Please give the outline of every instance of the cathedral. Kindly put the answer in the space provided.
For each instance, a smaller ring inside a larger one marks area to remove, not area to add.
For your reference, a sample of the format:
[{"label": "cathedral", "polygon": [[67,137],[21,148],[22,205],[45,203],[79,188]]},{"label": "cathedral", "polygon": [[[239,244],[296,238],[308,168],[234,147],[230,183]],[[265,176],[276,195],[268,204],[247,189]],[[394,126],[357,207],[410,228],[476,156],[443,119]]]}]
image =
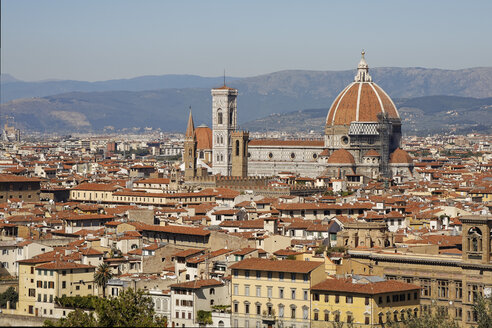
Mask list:
[{"label": "cathedral", "polygon": [[400,180],[411,179],[413,172],[413,161],[407,152],[400,148],[401,130],[401,120],[395,104],[384,90],[373,81],[369,73],[369,67],[363,53],[354,80],[336,97],[327,114],[325,129],[324,140],[305,140],[249,139],[248,132],[237,130],[237,102],[238,90],[224,86],[212,89],[212,129],[205,127],[194,128],[191,112],[186,133],[183,159],[186,177],[204,176],[209,174],[240,177],[253,176],[272,176],[287,172],[304,177],[316,178],[322,176],[342,178],[349,176],[358,176],[372,179],[380,177],[386,177]]}]

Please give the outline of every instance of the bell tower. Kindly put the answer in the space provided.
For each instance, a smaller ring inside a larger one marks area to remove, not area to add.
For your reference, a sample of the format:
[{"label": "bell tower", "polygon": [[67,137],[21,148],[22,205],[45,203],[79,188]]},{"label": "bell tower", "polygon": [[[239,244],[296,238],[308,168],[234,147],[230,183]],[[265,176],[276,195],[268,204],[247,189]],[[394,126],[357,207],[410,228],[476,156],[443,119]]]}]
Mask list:
[{"label": "bell tower", "polygon": [[231,133],[236,131],[237,123],[237,99],[238,91],[235,89],[227,87],[224,82],[223,87],[211,89],[212,99],[212,136],[213,140],[212,163],[213,174],[220,174],[226,176],[230,176],[232,172],[232,144]]},{"label": "bell tower", "polygon": [[196,177],[196,168],[197,164],[196,155],[196,150],[197,144],[195,132],[194,124],[191,111],[191,107],[189,117],[187,128],[185,136],[183,157],[183,161],[185,166],[185,179],[193,177]]},{"label": "bell tower", "polygon": [[488,264],[492,263],[492,240],[491,236],[492,230],[492,217],[490,216],[471,215],[462,217],[460,219],[462,223],[462,256],[463,262],[474,263]]},{"label": "bell tower", "polygon": [[231,175],[238,177],[248,177],[248,149],[249,133],[244,131],[236,131],[231,133],[232,145],[232,168]]}]

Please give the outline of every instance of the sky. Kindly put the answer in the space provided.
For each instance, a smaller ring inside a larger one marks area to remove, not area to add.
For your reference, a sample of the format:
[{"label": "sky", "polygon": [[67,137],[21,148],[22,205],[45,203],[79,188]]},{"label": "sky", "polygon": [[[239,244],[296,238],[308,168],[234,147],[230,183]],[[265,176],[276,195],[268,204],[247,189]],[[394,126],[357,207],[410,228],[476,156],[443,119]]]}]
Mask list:
[{"label": "sky", "polygon": [[204,76],[221,76],[225,68],[227,76],[245,77],[292,69],[317,70],[321,71],[355,69],[360,57],[360,51],[364,48],[369,67],[421,67],[451,69],[491,66],[492,1],[417,0],[407,1],[334,1],[250,0],[246,1],[184,0],[175,1],[159,0],[1,0],[1,70],[22,80],[31,81],[50,79],[64,79],[92,81],[127,78],[145,75],[194,74]]}]

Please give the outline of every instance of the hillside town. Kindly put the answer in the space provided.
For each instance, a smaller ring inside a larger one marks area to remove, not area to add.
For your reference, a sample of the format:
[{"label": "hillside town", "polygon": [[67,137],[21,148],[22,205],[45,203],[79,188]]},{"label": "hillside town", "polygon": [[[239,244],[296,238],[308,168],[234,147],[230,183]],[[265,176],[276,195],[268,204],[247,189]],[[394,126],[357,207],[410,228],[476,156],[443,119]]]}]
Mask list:
[{"label": "hillside town", "polygon": [[[403,160],[413,162],[411,175],[372,179],[359,174],[309,177],[286,171],[267,177],[215,176],[187,177],[181,157],[185,141],[183,135],[157,136],[150,134],[131,142],[124,136],[103,137],[97,136],[71,137],[64,140],[24,141],[3,143],[0,164],[1,269],[3,290],[12,285],[18,292],[18,302],[7,304],[4,313],[45,318],[63,318],[73,309],[60,302],[63,297],[94,296],[116,297],[127,288],[144,290],[152,298],[156,315],[165,318],[170,327],[200,327],[197,311],[207,311],[214,327],[322,327],[329,323],[351,323],[369,327],[417,316],[435,306],[464,326],[472,325],[477,319],[472,307],[478,296],[490,294],[492,283],[492,215],[492,164],[491,137],[487,135],[408,137],[402,139]],[[96,283],[94,276],[101,266],[109,266],[112,276],[103,286]],[[211,147],[199,139],[195,150],[198,158]]]},{"label": "hillside town", "polygon": [[254,134],[237,128],[237,90],[226,85],[212,89],[212,128],[202,125],[195,127],[191,109],[182,134],[149,131],[134,135],[76,135],[38,138],[31,136],[3,140],[0,155],[0,262],[2,315],[40,324],[47,319],[65,319],[75,311],[94,311],[88,304],[95,298],[116,299],[131,289],[152,299],[153,315],[170,327],[320,327],[333,326],[383,327],[436,312],[462,327],[472,327],[479,321],[475,303],[492,295],[492,136],[483,134],[423,136],[402,136],[400,115],[390,97],[373,82],[363,51],[354,81],[341,92],[328,111],[324,136]]}]

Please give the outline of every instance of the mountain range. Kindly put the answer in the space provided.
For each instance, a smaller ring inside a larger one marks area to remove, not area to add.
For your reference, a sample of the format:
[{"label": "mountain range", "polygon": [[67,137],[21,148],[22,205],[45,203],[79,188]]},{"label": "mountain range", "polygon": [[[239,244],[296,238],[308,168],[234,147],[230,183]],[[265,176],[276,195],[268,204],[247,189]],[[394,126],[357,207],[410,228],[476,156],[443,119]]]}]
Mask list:
[{"label": "mountain range", "polygon": [[[51,81],[27,82],[18,80],[11,76],[2,76],[1,91],[2,99],[1,112],[14,118],[16,125],[23,129],[45,132],[96,131],[149,127],[178,132],[185,130],[188,109],[191,105],[196,124],[204,123],[210,126],[211,102],[210,88],[223,85],[223,77],[203,77],[192,75],[145,76],[136,78],[95,82],[73,81]],[[418,68],[375,68],[370,71],[373,78],[395,101],[404,121],[404,129],[407,133],[429,131],[421,123],[429,124],[429,119],[441,119],[430,126],[431,130],[437,130],[462,123],[468,128],[482,129],[491,115],[490,98],[492,94],[492,67],[449,70]],[[296,119],[295,125],[315,131],[320,117],[325,116],[334,98],[353,78],[356,70],[342,71],[311,71],[291,70],[245,78],[226,77],[227,85],[238,89],[238,119],[241,127],[261,131],[266,120],[274,116],[292,117],[292,112],[303,114]],[[316,116],[316,110],[321,114],[311,123],[306,115]],[[283,125],[269,125],[280,129],[287,128]]]}]

